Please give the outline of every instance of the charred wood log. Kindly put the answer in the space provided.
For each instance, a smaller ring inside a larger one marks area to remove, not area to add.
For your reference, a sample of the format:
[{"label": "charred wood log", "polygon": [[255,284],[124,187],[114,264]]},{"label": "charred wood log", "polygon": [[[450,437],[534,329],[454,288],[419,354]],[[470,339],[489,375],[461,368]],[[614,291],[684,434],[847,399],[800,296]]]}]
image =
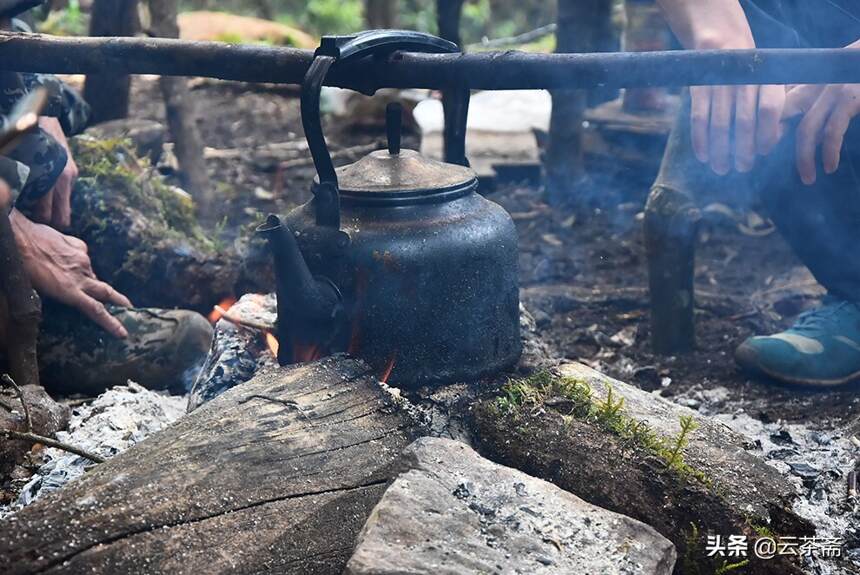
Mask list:
[{"label": "charred wood log", "polygon": [[[379,88],[424,88],[467,87],[480,90],[613,88],[659,86],[825,83],[860,83],[860,51],[837,49],[806,49],[784,50],[763,49],[755,50],[641,52],[635,53],[556,54],[527,53],[515,51],[456,54],[397,53],[386,59],[365,61],[333,70],[327,77],[326,84],[370,93]],[[86,74],[108,71],[127,74],[151,74],[181,76],[198,76],[257,83],[300,84],[313,58],[313,51],[294,48],[145,38],[101,38],[55,37],[36,34],[5,33],[0,33],[0,68],[14,71]]]},{"label": "charred wood log", "polygon": [[99,466],[74,483],[20,511],[15,521],[0,525],[0,571],[8,574],[145,572],[149,573],[256,572],[340,573],[349,558],[358,532],[394,474],[393,464],[401,450],[411,442],[413,423],[393,406],[393,400],[378,384],[370,369],[361,362],[340,356],[290,369],[272,369],[227,392],[172,425]]},{"label": "charred wood log", "polygon": [[[88,75],[84,89],[84,97],[92,108],[92,122],[97,123],[126,117],[128,113],[130,86],[131,79],[129,75],[120,70],[115,71],[106,70]],[[137,0],[95,0],[90,15],[90,36],[102,37],[133,36],[140,27],[137,12]]]},{"label": "charred wood log", "polygon": [[648,266],[650,302],[650,330],[652,347],[655,353],[665,355],[691,352],[695,346],[695,326],[694,317],[695,295],[694,288],[695,246],[700,213],[688,194],[659,184],[653,187],[646,204],[644,224],[644,235]]},{"label": "charred wood log", "polygon": [[[165,103],[167,124],[175,145],[174,149],[185,184],[195,197],[197,209],[200,215],[207,219],[212,219],[215,215],[217,197],[214,193],[214,189],[210,184],[204,159],[204,145],[196,121],[196,108],[191,98],[186,78],[163,76],[158,80]],[[151,16],[151,31],[155,36],[169,38],[179,38],[179,31],[177,20],[177,0],[148,0]]]}]

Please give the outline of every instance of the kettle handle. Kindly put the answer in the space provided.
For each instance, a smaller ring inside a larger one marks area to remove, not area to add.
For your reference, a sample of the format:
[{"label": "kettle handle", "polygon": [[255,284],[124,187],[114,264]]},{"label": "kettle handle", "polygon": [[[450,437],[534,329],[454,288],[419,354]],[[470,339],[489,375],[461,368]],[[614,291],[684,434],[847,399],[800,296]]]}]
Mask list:
[{"label": "kettle handle", "polygon": [[[404,30],[371,30],[354,35],[344,36],[324,36],[312,62],[303,80],[301,96],[301,115],[303,127],[315,168],[319,177],[319,184],[315,190],[316,225],[340,228],[340,205],[337,176],[322,130],[320,103],[322,86],[329,69],[337,62],[351,61],[372,55],[377,56],[387,55],[398,50],[435,53],[452,53],[460,51],[456,44],[429,34]],[[456,89],[453,100],[456,104],[451,111],[446,111],[445,139],[446,161],[466,165],[465,150],[466,119],[470,94],[468,88]]]}]

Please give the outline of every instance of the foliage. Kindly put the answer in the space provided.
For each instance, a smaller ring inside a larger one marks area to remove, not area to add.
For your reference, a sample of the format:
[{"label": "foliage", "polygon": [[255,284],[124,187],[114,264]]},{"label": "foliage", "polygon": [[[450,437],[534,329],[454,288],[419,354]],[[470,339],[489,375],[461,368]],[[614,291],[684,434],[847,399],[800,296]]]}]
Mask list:
[{"label": "foliage", "polygon": [[604,400],[595,399],[592,388],[587,381],[568,377],[560,377],[547,370],[542,370],[526,378],[509,380],[501,389],[501,395],[495,402],[501,411],[512,414],[521,409],[542,409],[550,399],[563,401],[552,403],[562,412],[566,422],[570,422],[574,418],[596,425],[630,443],[648,451],[662,460],[668,469],[685,478],[692,477],[709,487],[712,481],[700,471],[691,467],[684,461],[683,452],[698,425],[691,416],[681,416],[680,421],[680,431],[676,436],[668,438],[658,435],[647,423],[628,416],[624,410],[624,398],[617,396],[612,386],[608,385]]},{"label": "foliage", "polygon": [[80,36],[87,35],[88,29],[88,17],[81,12],[79,0],[69,0],[68,8],[51,12],[39,26],[39,31],[47,34],[63,36]]},{"label": "foliage", "polygon": [[[181,0],[180,7],[184,10],[220,10],[266,18],[270,18],[296,26],[316,35],[355,32],[365,28],[363,0]],[[555,18],[555,3],[542,0],[527,0],[516,3],[505,0],[467,0],[462,8],[461,33],[465,45],[479,43],[483,37],[495,38],[511,36],[553,22]],[[398,27],[433,33],[437,33],[435,0],[399,0],[396,4]]]}]

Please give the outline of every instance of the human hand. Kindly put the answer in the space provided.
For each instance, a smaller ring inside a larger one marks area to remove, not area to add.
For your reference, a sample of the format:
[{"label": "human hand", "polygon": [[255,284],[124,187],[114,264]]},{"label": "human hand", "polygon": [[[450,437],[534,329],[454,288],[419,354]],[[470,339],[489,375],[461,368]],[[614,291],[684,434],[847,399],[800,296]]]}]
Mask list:
[{"label": "human hand", "polygon": [[[700,162],[708,164],[717,175],[726,175],[733,167],[737,172],[746,173],[753,169],[757,155],[767,156],[780,140],[782,133],[780,123],[786,98],[785,87],[777,85],[747,86],[705,86],[691,87],[691,136],[693,151]],[[728,42],[720,40],[708,40],[696,47],[700,49],[738,49],[755,48],[751,35],[745,39],[734,38]]]},{"label": "human hand", "polygon": [[[814,184],[817,178],[816,155],[820,145],[823,167],[826,174],[832,174],[838,169],[845,135],[854,117],[860,113],[860,85],[852,84],[834,84],[832,85],[802,85],[794,87],[788,92],[783,118],[787,119],[798,116],[803,116],[796,132],[796,163],[799,176],[806,186]],[[860,41],[851,45],[847,49],[860,49]]]},{"label": "human hand", "polygon": [[39,117],[39,126],[65,148],[68,158],[65,168],[50,191],[37,202],[35,209],[35,218],[42,223],[49,224],[58,229],[67,229],[71,224],[71,193],[78,175],[78,169],[70,151],[66,137],[58,120],[52,117]]},{"label": "human hand", "polygon": [[129,334],[121,323],[106,310],[105,303],[110,303],[131,308],[131,302],[124,296],[105,283],[98,280],[93,271],[86,244],[77,238],[65,235],[48,226],[32,222],[14,209],[10,218],[25,269],[35,289],[40,293],[79,310],[115,337],[124,338]]}]

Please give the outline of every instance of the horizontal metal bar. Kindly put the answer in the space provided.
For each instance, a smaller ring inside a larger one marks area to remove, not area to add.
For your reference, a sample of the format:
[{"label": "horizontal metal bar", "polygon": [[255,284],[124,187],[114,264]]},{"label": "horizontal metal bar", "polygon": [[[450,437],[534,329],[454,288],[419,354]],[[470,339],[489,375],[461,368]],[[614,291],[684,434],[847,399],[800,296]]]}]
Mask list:
[{"label": "horizontal metal bar", "polygon": [[[386,60],[366,61],[332,68],[327,84],[369,92],[382,87],[405,88],[437,88],[465,86],[475,89],[575,89],[599,87],[630,87],[744,84],[860,83],[860,50],[842,49],[780,49],[733,51],[683,51],[628,53],[542,54],[513,51],[458,54],[395,53]],[[149,38],[112,38],[56,37],[34,34],[0,33],[0,69],[29,72],[80,73],[106,72],[210,77],[236,81],[299,84],[313,57],[312,51],[283,47],[244,45]]]}]

